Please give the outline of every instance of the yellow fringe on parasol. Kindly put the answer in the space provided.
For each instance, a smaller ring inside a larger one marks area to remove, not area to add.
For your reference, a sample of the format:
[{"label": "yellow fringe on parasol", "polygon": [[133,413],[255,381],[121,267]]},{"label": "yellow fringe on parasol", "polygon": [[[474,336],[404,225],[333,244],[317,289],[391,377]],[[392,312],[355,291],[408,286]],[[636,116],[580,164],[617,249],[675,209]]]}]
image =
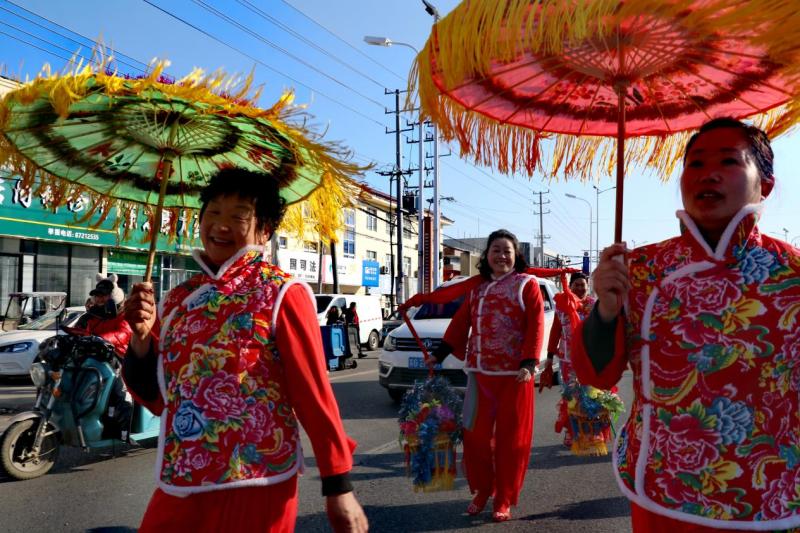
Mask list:
[{"label": "yellow fringe on parasol", "polygon": [[[648,13],[680,18],[682,27],[699,38],[716,36],[720,33],[749,39],[754,45],[763,45],[774,60],[786,68],[780,72],[800,89],[800,15],[795,3],[782,0],[708,1],[698,9],[696,0],[638,0],[634,3],[615,0],[579,0],[571,3],[558,0],[504,0],[497,2],[463,2],[434,26],[432,35],[416,59],[409,77],[409,102],[417,95],[424,115],[436,123],[443,138],[459,144],[462,155],[471,155],[477,163],[495,168],[504,173],[523,171],[530,177],[538,171],[551,179],[568,178],[595,179],[597,170],[611,175],[616,165],[616,142],[614,137],[563,134],[537,130],[502,122],[465,107],[443,93],[434,81],[434,62],[441,67],[437,73],[445,87],[452,88],[472,79],[485,79],[496,65],[519,59],[526,50],[544,54],[557,54],[566,47],[587,38],[607,36],[625,18]],[[625,165],[643,165],[655,171],[662,180],[667,180],[682,160],[685,143],[694,131],[663,135],[628,137],[625,142]],[[787,131],[800,121],[800,99],[794,98],[785,105],[745,118],[774,137]],[[752,37],[755,23],[776,29]],[[547,15],[531,16],[540,10]]]},{"label": "yellow fringe on parasol", "polygon": [[[202,104],[204,113],[222,116],[240,115],[256,119],[267,119],[272,127],[290,140],[284,148],[292,152],[297,165],[309,165],[321,172],[321,185],[300,201],[304,202],[315,230],[322,236],[335,239],[336,232],[342,225],[341,207],[349,205],[346,190],[353,182],[352,176],[360,175],[369,168],[349,162],[351,153],[339,144],[322,141],[305,126],[308,116],[301,106],[292,105],[294,94],[287,90],[270,108],[259,108],[252,104],[259,99],[262,90],[253,88],[253,74],[243,77],[227,74],[220,70],[210,73],[196,68],[188,75],[172,83],[165,79],[164,70],[170,63],[165,60],[153,60],[146,75],[140,78],[119,77],[113,69],[113,57],[105,54],[99,45],[93,53],[92,62],[85,62],[74,57],[63,73],[53,73],[46,64],[37,78],[6,94],[0,101],[0,132],[7,130],[11,112],[6,104],[12,101],[28,105],[43,95],[47,96],[55,112],[62,117],[69,116],[70,106],[101,86],[105,95],[111,99],[117,96],[140,96],[146,100],[148,91],[157,91],[167,98],[177,98]],[[89,198],[92,208],[87,210],[86,220],[99,211],[102,223],[112,213],[117,216],[116,228],[123,222],[125,214],[140,210],[152,217],[155,209],[148,203],[111,198],[47,172],[33,164],[4,135],[0,135],[0,165],[21,177],[23,188],[32,188],[36,194],[47,190],[53,199],[52,207],[57,208],[83,195]],[[300,234],[306,226],[298,218],[290,213],[282,228]],[[176,224],[185,207],[165,207],[172,225]],[[151,233],[158,230],[158,224],[151,224]],[[300,206],[289,208],[295,213]]]}]

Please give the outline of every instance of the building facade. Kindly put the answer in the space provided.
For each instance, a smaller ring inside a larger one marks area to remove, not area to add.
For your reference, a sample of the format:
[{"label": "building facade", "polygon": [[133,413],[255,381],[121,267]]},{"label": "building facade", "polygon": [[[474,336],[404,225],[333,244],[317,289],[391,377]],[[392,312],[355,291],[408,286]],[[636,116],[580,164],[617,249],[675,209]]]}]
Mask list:
[{"label": "building facade", "polygon": [[[315,232],[309,230],[301,237],[294,236],[286,232],[278,231],[271,244],[275,249],[273,256],[280,268],[293,275],[308,282],[317,293],[334,293],[333,259],[332,248],[335,253],[336,268],[338,276],[338,292],[349,294],[379,295],[385,312],[390,311],[397,292],[397,269],[402,267],[402,301],[418,292],[418,279],[420,275],[420,265],[430,261],[430,243],[424,240],[422,254],[419,247],[419,232],[417,216],[410,213],[404,214],[402,240],[402,258],[397,254],[396,207],[393,197],[364,185],[354,187],[351,197],[353,205],[345,209],[343,215],[344,227],[337,233],[337,239],[333,246],[328,242],[321,242]],[[448,218],[442,217],[442,225],[453,223]],[[429,268],[422,275],[430,275]],[[426,212],[425,216],[430,220],[430,213]]]}]

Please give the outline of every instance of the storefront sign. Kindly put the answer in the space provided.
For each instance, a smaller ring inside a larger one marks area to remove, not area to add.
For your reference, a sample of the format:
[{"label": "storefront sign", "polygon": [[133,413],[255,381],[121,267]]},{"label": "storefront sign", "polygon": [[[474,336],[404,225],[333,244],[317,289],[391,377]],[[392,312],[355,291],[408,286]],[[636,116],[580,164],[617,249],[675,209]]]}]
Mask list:
[{"label": "storefront sign", "polygon": [[[123,213],[113,213],[101,222],[100,213],[91,215],[87,220],[81,221],[90,207],[86,198],[81,197],[63,207],[52,210],[52,194],[47,188],[35,195],[32,190],[22,190],[19,179],[0,172],[0,235],[16,237],[91,245],[147,250],[149,246],[149,222],[143,212]],[[157,251],[172,253],[187,253],[193,248],[199,246],[199,226],[196,216],[188,213],[178,220],[176,226],[177,237],[171,240],[168,235],[169,213],[165,212],[162,218],[162,230],[157,243]],[[126,218],[117,225],[119,217]],[[123,238],[126,228],[128,232],[127,237]]]},{"label": "storefront sign", "polygon": [[[338,283],[341,285],[356,286],[361,286],[362,277],[360,269],[354,259],[337,256]],[[323,283],[329,284],[333,284],[333,278],[332,261],[330,255],[323,255]]]},{"label": "storefront sign", "polygon": [[317,283],[319,275],[319,255],[311,252],[295,251],[280,249],[278,252],[278,267],[300,280]]},{"label": "storefront sign", "polygon": [[366,287],[379,287],[379,276],[380,266],[378,262],[373,260],[362,260],[362,285]]},{"label": "storefront sign", "polygon": [[[107,269],[108,272],[121,275],[144,276],[146,268],[147,254],[131,252],[119,250],[111,250],[108,252]],[[153,270],[153,277],[159,277],[160,266],[157,258]]]}]

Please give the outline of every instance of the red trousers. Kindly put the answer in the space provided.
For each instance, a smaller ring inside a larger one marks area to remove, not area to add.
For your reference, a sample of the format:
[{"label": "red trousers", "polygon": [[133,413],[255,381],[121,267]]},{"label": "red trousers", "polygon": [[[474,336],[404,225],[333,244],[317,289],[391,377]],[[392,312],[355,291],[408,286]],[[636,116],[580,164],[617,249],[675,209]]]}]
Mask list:
[{"label": "red trousers", "polygon": [[463,466],[471,493],[494,494],[493,507],[498,510],[517,504],[518,498],[528,466],[533,434],[534,408],[534,382],[518,383],[515,376],[495,376],[473,373],[469,378],[477,381],[477,410],[472,428],[464,431]]},{"label": "red trousers", "polygon": [[290,533],[294,531],[297,514],[298,501],[297,494],[297,476],[274,485],[231,489],[225,489],[195,494],[183,498],[170,495],[157,488],[149,503],[139,530],[140,533],[217,532],[253,532]]},{"label": "red trousers", "polygon": [[[662,516],[642,508],[631,501],[631,511],[632,529],[633,533],[741,533],[741,530],[725,529],[716,529],[689,523]],[[788,533],[799,531],[797,529],[787,530]]]}]

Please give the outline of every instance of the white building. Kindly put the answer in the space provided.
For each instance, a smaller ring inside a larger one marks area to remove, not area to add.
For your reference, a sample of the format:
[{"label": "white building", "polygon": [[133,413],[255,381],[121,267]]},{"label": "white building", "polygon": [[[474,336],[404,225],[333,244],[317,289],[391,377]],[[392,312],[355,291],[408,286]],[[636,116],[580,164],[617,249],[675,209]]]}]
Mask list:
[{"label": "white building", "polygon": [[[344,210],[344,228],[339,233],[335,248],[340,293],[357,294],[382,294],[382,306],[388,310],[391,306],[391,295],[396,294],[392,274],[398,267],[396,233],[394,226],[396,204],[393,197],[364,185],[353,190],[353,206]],[[333,277],[332,258],[329,243],[320,243],[315,232],[308,231],[301,239],[280,230],[273,241],[277,246],[277,263],[280,268],[308,282],[316,292],[333,293]],[[430,261],[429,255],[430,246],[426,246],[423,254],[419,253],[417,215],[406,215],[403,220],[403,252],[401,260],[404,300],[417,292],[420,256],[423,262]],[[452,220],[442,217],[442,226],[451,224]],[[426,210],[426,218],[431,215]]]}]

